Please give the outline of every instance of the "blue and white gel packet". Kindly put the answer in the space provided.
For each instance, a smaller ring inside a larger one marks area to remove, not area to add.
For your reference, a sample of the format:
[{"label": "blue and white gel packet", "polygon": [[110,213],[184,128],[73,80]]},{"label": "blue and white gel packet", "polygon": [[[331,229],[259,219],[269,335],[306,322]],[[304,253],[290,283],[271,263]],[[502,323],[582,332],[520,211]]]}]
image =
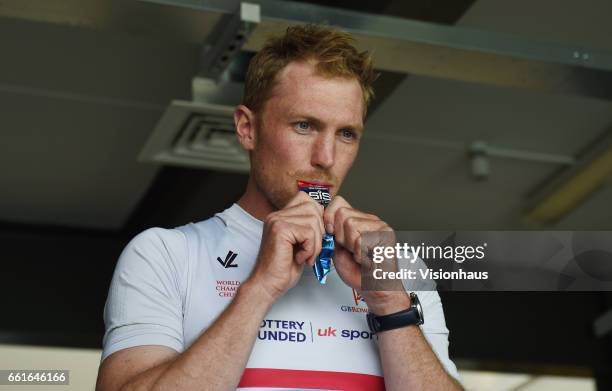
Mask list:
[{"label": "blue and white gel packet", "polygon": [[[315,276],[321,284],[325,284],[327,275],[330,271],[331,267],[335,244],[335,240],[333,235],[325,233],[323,237],[321,251],[317,258],[313,267]],[[298,189],[308,194],[313,199],[325,207],[331,202],[331,195],[329,192],[329,187],[298,180]]]}]

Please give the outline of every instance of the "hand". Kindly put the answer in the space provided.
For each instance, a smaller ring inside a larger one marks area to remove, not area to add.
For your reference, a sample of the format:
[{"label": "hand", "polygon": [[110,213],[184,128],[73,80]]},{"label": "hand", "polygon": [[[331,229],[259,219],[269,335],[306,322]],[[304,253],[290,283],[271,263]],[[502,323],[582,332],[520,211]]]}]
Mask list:
[{"label": "hand", "polygon": [[321,250],[324,231],[323,220],[323,207],[303,192],[298,192],[283,209],[270,213],[264,221],[263,236],[255,268],[249,279],[262,286],[273,301],[280,297],[296,284],[302,273],[304,264],[314,265],[315,260]]},{"label": "hand", "polygon": [[[370,310],[379,316],[408,308],[410,304],[410,300],[400,281],[396,280],[396,285],[392,286],[393,282],[389,283],[385,282],[385,290],[361,290],[362,268],[364,273],[371,273],[376,265],[368,258],[367,254],[362,254],[362,234],[376,232],[381,234],[368,237],[368,248],[372,245],[395,246],[395,236],[392,228],[377,216],[359,211],[351,207],[349,203],[341,196],[335,196],[324,212],[323,218],[327,232],[335,235],[336,246],[334,250],[333,262],[340,277],[347,285],[361,292]],[[388,262],[382,267],[391,271],[397,269],[397,264]]]}]

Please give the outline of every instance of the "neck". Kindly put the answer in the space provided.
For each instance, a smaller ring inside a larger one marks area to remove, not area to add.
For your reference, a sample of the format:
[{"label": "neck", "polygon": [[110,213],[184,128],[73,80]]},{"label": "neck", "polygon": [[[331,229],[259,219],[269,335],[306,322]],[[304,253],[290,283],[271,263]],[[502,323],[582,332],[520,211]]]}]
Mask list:
[{"label": "neck", "polygon": [[246,190],[239,200],[238,205],[252,216],[259,220],[263,221],[267,216],[267,215],[275,210],[273,206],[261,192],[256,185],[252,176],[249,176]]}]

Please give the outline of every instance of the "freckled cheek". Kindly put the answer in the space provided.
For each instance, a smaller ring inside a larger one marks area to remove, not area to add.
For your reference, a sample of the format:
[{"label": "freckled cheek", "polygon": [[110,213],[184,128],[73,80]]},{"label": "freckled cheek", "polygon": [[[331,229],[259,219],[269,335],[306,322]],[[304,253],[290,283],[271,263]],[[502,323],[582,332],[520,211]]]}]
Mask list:
[{"label": "freckled cheek", "polygon": [[285,181],[282,178],[292,179],[297,171],[303,170],[304,159],[309,160],[303,157],[304,153],[304,147],[287,138],[287,135],[283,140],[280,135],[272,143],[271,140],[262,144],[266,146],[265,150],[261,151],[265,158],[261,160],[264,160],[263,168],[268,175],[272,175],[276,181]]},{"label": "freckled cheek", "polygon": [[355,161],[357,154],[357,150],[350,150],[342,152],[337,161],[336,167],[338,171],[336,175],[343,179],[347,175]]},{"label": "freckled cheek", "polygon": [[297,165],[303,165],[304,160],[309,161],[309,147],[303,138],[296,137],[294,134],[289,133],[284,135],[275,146],[276,157],[279,163],[287,165],[294,168]]},{"label": "freckled cheek", "polygon": [[296,151],[292,149],[285,146],[281,146],[270,152],[270,158],[269,162],[272,169],[285,171],[290,170],[294,168],[296,163]]}]

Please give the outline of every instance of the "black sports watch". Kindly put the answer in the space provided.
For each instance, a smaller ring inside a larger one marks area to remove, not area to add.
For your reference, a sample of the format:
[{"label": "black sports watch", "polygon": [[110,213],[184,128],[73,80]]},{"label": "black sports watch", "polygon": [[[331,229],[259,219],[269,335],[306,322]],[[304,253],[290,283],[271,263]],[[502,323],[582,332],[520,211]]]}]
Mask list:
[{"label": "black sports watch", "polygon": [[422,325],[424,322],[423,312],[417,295],[413,292],[410,293],[411,304],[410,308],[394,313],[382,316],[378,316],[370,312],[367,315],[367,322],[371,332],[377,333],[380,332],[394,329],[411,325]]}]

